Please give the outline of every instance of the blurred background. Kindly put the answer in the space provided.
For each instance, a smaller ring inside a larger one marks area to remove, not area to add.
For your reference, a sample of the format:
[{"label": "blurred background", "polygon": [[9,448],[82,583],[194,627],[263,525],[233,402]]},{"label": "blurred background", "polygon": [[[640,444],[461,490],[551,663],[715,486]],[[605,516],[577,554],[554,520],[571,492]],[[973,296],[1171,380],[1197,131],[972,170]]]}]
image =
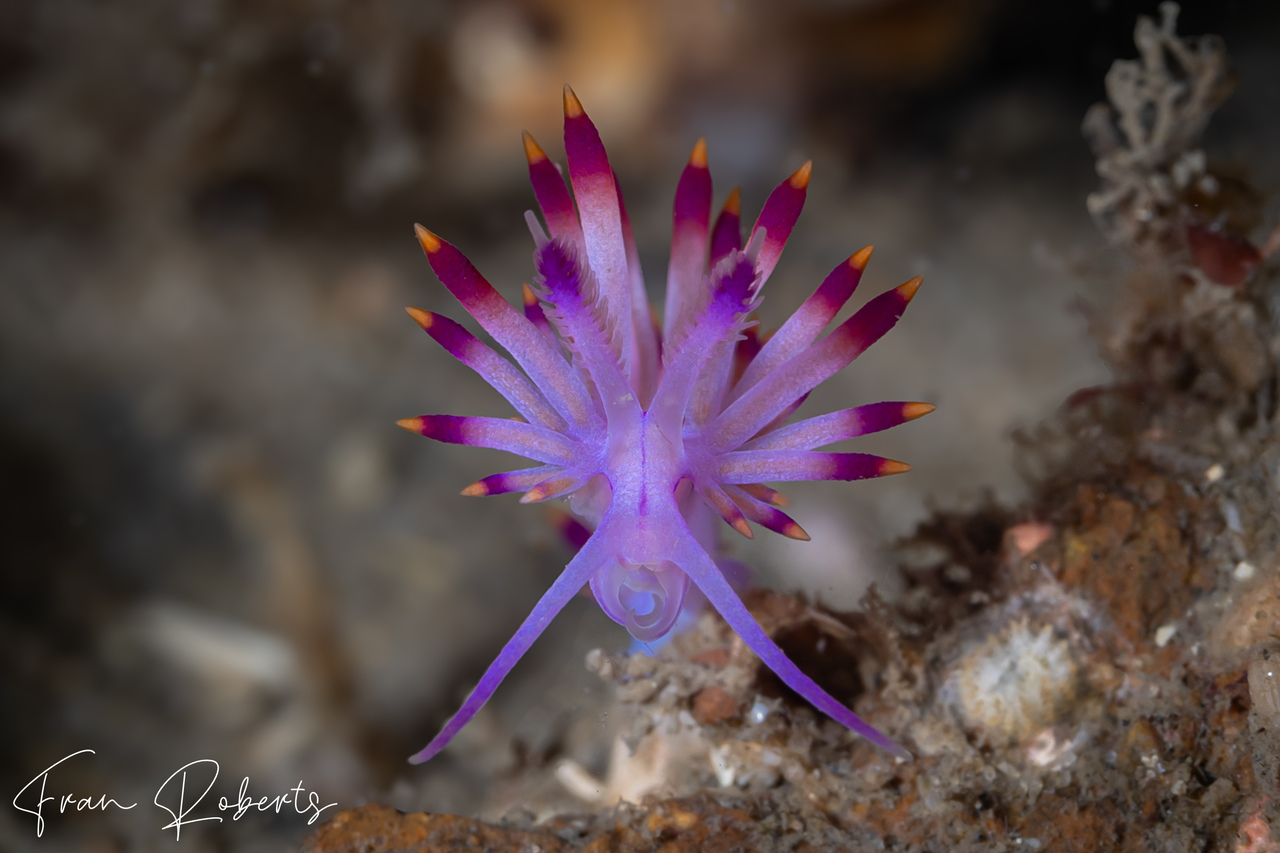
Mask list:
[{"label": "blurred background", "polygon": [[[627,637],[584,599],[567,609],[463,736],[426,768],[405,765],[456,705],[569,557],[541,507],[459,497],[458,489],[503,465],[501,454],[429,443],[394,427],[396,418],[426,413],[507,415],[505,402],[425,337],[400,310],[411,304],[463,319],[411,237],[417,220],[459,246],[509,299],[531,275],[531,243],[520,215],[533,204],[518,135],[526,128],[560,161],[561,85],[571,82],[602,134],[631,211],[654,302],[661,303],[673,187],[695,139],[707,136],[718,204],[737,183],[749,221],[773,186],[810,157],[815,163],[809,201],[761,309],[765,327],[777,326],[834,265],[868,242],[878,247],[855,303],[921,273],[926,285],[898,328],[808,401],[808,413],[884,399],[933,401],[932,416],[858,445],[914,464],[912,473],[884,481],[789,489],[811,544],[765,535],[733,546],[764,582],[851,606],[869,582],[893,594],[887,547],[930,511],[1022,495],[1011,434],[1049,414],[1071,391],[1107,379],[1084,325],[1124,270],[1083,207],[1096,178],[1079,125],[1114,58],[1132,58],[1135,15],[1156,15],[1155,2],[970,0],[493,0],[445,2],[410,0],[2,0],[0,7],[0,785],[7,800],[43,768],[79,748],[99,753],[60,769],[49,790],[106,793],[139,809],[55,817],[37,843],[31,817],[0,809],[0,841],[6,849],[146,850],[173,843],[150,799],[167,775],[194,758],[215,758],[224,768],[214,795],[234,796],[241,776],[270,797],[302,782],[343,807],[374,799],[404,808],[496,816],[519,804],[539,814],[576,805],[541,769],[564,755],[602,773],[611,736],[604,688],[582,668],[587,649],[624,646]],[[1179,32],[1224,35],[1241,84],[1210,130],[1208,153],[1273,196],[1280,180],[1280,16],[1273,2],[1188,2]],[[305,819],[284,813],[183,832],[186,850],[281,849],[306,835]]]}]

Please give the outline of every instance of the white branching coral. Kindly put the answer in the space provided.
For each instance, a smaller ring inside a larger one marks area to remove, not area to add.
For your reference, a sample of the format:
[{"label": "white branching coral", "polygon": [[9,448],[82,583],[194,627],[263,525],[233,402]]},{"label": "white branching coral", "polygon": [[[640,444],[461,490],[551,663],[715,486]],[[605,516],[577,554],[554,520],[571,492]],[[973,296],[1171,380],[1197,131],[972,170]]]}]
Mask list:
[{"label": "white branching coral", "polygon": [[1211,115],[1230,95],[1234,85],[1225,50],[1218,37],[1181,38],[1175,33],[1179,6],[1169,1],[1160,5],[1161,23],[1140,16],[1134,33],[1139,59],[1115,61],[1105,80],[1109,104],[1096,104],[1087,112],[1082,130],[1094,150],[1103,187],[1088,197],[1087,207],[1107,237],[1133,251],[1160,245],[1177,223],[1182,203],[1189,193],[1213,197],[1219,190],[1218,181],[1208,172],[1200,141]]}]

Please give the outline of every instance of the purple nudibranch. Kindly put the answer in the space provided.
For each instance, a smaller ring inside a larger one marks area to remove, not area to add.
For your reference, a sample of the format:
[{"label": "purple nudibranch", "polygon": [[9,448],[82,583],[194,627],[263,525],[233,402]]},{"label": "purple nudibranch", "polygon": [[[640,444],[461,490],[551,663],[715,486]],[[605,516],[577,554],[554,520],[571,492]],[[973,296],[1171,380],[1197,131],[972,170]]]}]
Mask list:
[{"label": "purple nudibranch", "polygon": [[810,537],[779,508],[784,500],[764,482],[861,479],[905,472],[907,464],[867,454],[818,451],[821,447],[913,420],[935,409],[927,403],[880,402],[786,424],[811,390],[848,364],[895,325],[919,287],[918,277],[874,298],[821,340],[817,340],[852,294],[872,253],[869,245],[838,265],[775,334],[763,340],[751,316],[804,204],[812,164],[803,165],[769,195],[744,247],[741,237],[739,192],[735,187],[712,225],[712,188],[705,141],[699,139],[677,185],[663,326],[650,310],[631,227],[600,137],[571,88],[564,92],[564,135],[570,185],[529,134],[523,136],[531,180],[546,229],[531,211],[526,216],[535,244],[535,286],[525,286],[523,312],[501,297],[456,248],[417,224],[416,235],[437,277],[513,361],[515,365],[451,320],[416,308],[406,310],[428,334],[504,396],[521,416],[518,420],[431,415],[401,420],[399,426],[439,441],[505,450],[534,460],[533,467],[488,476],[462,491],[471,497],[523,491],[522,503],[567,496],[590,532],[581,547],[439,734],[409,761],[429,761],[470,720],[564,605],[587,584],[604,611],[640,641],[655,641],[673,630],[692,583],[772,671],[817,708],[874,744],[906,760],[909,753],[852,712],[801,671],[755,621],[712,556],[718,549],[716,515],[750,539],[752,522],[798,540]]}]

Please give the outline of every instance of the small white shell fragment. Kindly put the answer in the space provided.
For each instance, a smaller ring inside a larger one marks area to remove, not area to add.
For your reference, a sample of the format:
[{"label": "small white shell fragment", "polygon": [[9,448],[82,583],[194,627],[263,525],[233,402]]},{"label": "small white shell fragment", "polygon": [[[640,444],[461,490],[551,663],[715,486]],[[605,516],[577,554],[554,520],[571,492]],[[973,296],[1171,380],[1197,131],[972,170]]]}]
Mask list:
[{"label": "small white shell fragment", "polygon": [[719,786],[723,788],[732,786],[735,782],[736,770],[731,764],[729,758],[729,744],[725,743],[718,747],[712,747],[709,751],[710,764]]},{"label": "small white shell fragment", "polygon": [[585,802],[600,802],[604,795],[604,783],[594,777],[578,764],[570,759],[564,759],[555,766],[554,777],[572,795]]},{"label": "small white shell fragment", "polygon": [[769,706],[757,698],[748,712],[747,716],[750,723],[754,725],[762,724],[769,716],[770,710]]},{"label": "small white shell fragment", "polygon": [[1171,624],[1167,624],[1157,629],[1155,633],[1154,640],[1157,647],[1163,648],[1170,642],[1177,632],[1177,627]]},{"label": "small white shell fragment", "polygon": [[1216,482],[1222,479],[1225,474],[1225,471],[1222,465],[1215,463],[1205,471],[1204,476],[1207,482],[1212,483]]},{"label": "small white shell fragment", "polygon": [[1232,572],[1234,580],[1243,582],[1252,579],[1256,573],[1256,568],[1250,563],[1246,561],[1239,561]]}]

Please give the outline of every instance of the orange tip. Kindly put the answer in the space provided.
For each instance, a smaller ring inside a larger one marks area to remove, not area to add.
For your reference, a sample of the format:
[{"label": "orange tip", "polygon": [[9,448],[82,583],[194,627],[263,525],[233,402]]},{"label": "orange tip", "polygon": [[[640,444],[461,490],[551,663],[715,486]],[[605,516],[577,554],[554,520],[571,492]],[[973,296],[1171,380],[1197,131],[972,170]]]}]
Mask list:
[{"label": "orange tip", "polygon": [[572,485],[572,480],[567,477],[557,477],[557,478],[544,481],[536,485],[519,498],[520,503],[525,504],[542,501],[558,493]]},{"label": "orange tip", "polygon": [[923,280],[921,276],[917,276],[897,287],[896,289],[905,300],[909,301],[914,297],[920,286]]},{"label": "orange tip", "polygon": [[904,418],[908,420],[913,420],[924,416],[936,410],[936,406],[932,404],[916,402],[903,404],[902,414]]},{"label": "orange tip", "polygon": [[528,283],[522,283],[522,297],[524,306],[529,307],[538,304],[538,298]]},{"label": "orange tip", "polygon": [[868,245],[851,256],[848,261],[849,265],[853,268],[859,271],[864,271],[870,259],[874,249],[874,245]]},{"label": "orange tip", "polygon": [[729,522],[734,529],[748,539],[753,539],[754,535],[748,523],[745,518],[739,516]]},{"label": "orange tip", "polygon": [[421,433],[423,425],[422,418],[418,417],[399,419],[395,424],[404,429],[417,434]]},{"label": "orange tip", "polygon": [[414,307],[406,307],[405,311],[423,330],[427,330],[433,325],[434,319],[434,315],[430,312]]},{"label": "orange tip", "polygon": [[567,83],[564,88],[564,114],[566,119],[574,119],[580,117],[585,113],[581,103],[570,86]]},{"label": "orange tip", "polygon": [[545,152],[539,146],[530,133],[526,131],[522,131],[522,137],[524,149],[528,163],[533,165],[547,159]]},{"label": "orange tip", "polygon": [[482,482],[478,481],[461,490],[461,495],[470,497],[479,496],[486,496],[488,493],[488,487]]},{"label": "orange tip", "polygon": [[784,526],[780,532],[786,537],[802,541],[810,541],[811,537],[799,525],[794,522],[790,522]]},{"label": "orange tip", "polygon": [[528,163],[533,165],[547,159],[545,152],[539,146],[530,133],[526,131],[522,131],[522,137],[524,149]]},{"label": "orange tip", "polygon": [[429,255],[433,254],[439,250],[442,242],[438,237],[420,224],[415,223],[414,228],[417,238],[424,252]]},{"label": "orange tip", "polygon": [[912,470],[909,464],[894,460],[888,459],[884,459],[881,463],[879,473],[880,476],[886,476],[903,473]]},{"label": "orange tip", "polygon": [[724,204],[723,209],[728,213],[735,216],[739,216],[741,209],[741,192],[740,187],[735,186],[731,191]]},{"label": "orange tip", "polygon": [[788,181],[793,188],[799,190],[805,190],[809,184],[812,170],[812,160],[806,162],[789,177]]},{"label": "orange tip", "polygon": [[705,137],[699,139],[695,144],[690,155],[689,164],[697,168],[707,169],[708,165],[707,143]]}]

